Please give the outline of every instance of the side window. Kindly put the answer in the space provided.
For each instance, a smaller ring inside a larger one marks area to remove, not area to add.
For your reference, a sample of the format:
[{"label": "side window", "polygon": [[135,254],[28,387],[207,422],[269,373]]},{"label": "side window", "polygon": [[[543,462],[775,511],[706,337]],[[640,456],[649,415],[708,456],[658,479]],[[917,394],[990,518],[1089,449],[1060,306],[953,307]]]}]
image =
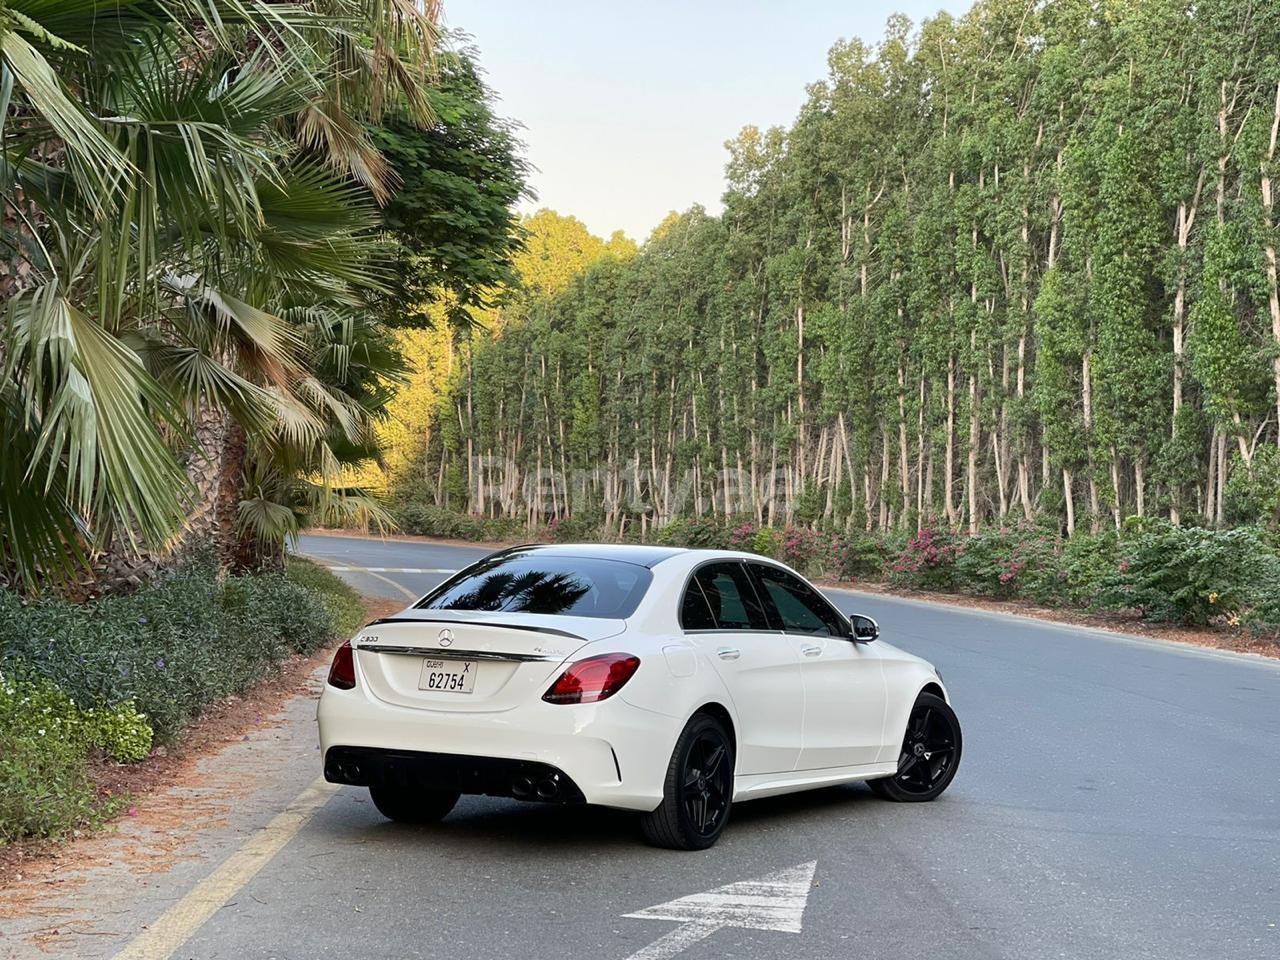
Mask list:
[{"label": "side window", "polygon": [[710,607],[703,591],[695,578],[689,582],[685,591],[680,610],[680,622],[683,629],[688,630],[695,630],[716,629],[716,623]]},{"label": "side window", "polygon": [[[701,590],[714,621],[715,628],[727,630],[734,629],[770,630],[767,618],[743,566],[734,560],[721,563],[713,563],[702,567],[695,573],[694,582]],[[696,629],[685,622],[685,629]]]},{"label": "side window", "polygon": [[751,564],[752,573],[760,584],[765,602],[772,608],[770,612],[785,632],[845,636],[848,630],[841,617],[826,601],[804,582],[786,571],[762,564]]}]

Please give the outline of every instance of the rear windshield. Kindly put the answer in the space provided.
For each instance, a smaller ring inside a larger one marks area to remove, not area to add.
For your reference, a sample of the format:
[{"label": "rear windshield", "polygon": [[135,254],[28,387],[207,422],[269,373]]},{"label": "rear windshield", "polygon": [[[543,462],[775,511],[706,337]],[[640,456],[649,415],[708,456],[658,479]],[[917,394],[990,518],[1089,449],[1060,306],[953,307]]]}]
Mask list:
[{"label": "rear windshield", "polygon": [[498,555],[486,559],[462,571],[426,596],[416,607],[423,609],[506,611],[608,619],[626,618],[633,613],[652,579],[650,571],[643,566],[614,560],[532,554]]}]

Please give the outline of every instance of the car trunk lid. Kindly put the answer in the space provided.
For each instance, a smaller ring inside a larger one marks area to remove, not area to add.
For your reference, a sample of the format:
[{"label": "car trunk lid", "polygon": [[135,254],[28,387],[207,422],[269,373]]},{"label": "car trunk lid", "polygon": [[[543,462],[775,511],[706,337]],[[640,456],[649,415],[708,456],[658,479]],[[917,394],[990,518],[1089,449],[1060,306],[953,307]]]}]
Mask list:
[{"label": "car trunk lid", "polygon": [[501,711],[541,696],[574,652],[588,643],[623,633],[626,621],[514,613],[436,610],[410,610],[401,615],[373,622],[361,631],[354,642],[360,674],[373,696],[385,702],[403,707],[450,712]]}]

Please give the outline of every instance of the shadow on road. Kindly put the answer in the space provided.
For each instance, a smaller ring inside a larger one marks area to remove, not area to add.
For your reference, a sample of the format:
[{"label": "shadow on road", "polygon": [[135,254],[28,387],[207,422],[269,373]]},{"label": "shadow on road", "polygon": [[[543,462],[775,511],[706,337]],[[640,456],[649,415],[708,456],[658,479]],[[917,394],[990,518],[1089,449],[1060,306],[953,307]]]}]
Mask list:
[{"label": "shadow on road", "polygon": [[[418,839],[429,839],[433,845],[459,845],[468,849],[502,847],[506,853],[524,856],[536,851],[545,856],[552,850],[554,859],[615,850],[633,852],[641,837],[637,814],[595,806],[555,806],[484,797],[464,797],[445,821],[438,825],[412,826],[384,821],[365,796],[352,795],[347,802],[361,807],[358,814],[349,806],[339,822],[326,823],[322,829],[355,842],[413,843]],[[792,829],[811,830],[835,817],[860,816],[884,805],[864,785],[856,784],[736,804],[724,840],[746,841],[761,830]]]}]

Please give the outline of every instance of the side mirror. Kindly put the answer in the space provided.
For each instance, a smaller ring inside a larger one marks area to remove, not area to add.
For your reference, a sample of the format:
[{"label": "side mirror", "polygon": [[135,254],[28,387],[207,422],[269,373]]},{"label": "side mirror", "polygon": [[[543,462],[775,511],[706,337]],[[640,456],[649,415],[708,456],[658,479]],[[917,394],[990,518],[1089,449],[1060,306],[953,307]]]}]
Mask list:
[{"label": "side mirror", "polygon": [[858,614],[852,614],[850,618],[852,629],[851,639],[855,642],[863,643],[875,641],[879,637],[880,629],[877,622],[872,618]]}]

